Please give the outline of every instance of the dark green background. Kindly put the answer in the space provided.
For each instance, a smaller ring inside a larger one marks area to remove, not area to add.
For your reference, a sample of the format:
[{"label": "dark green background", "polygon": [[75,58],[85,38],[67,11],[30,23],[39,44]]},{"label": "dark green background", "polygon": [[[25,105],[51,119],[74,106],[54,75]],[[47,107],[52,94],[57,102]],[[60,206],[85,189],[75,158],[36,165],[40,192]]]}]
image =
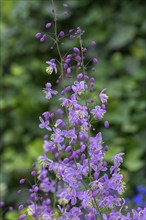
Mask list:
[{"label": "dark green background", "polygon": [[[106,88],[109,96],[109,101],[108,112],[105,117],[110,123],[110,129],[104,129],[102,125],[97,125],[104,134],[104,142],[108,144],[110,149],[107,158],[108,161],[113,154],[123,151],[126,153],[122,170],[124,178],[127,183],[127,189],[125,195],[131,197],[135,192],[135,186],[139,184],[145,184],[144,176],[145,172],[145,118],[145,57],[146,49],[144,37],[146,28],[145,17],[145,5],[144,1],[132,0],[122,1],[112,0],[108,1],[94,0],[70,0],[66,1],[55,1],[60,11],[59,15],[60,19],[58,29],[67,32],[69,28],[76,28],[79,26],[85,30],[84,39],[85,45],[89,45],[92,40],[97,41],[97,47],[88,55],[98,57],[99,63],[96,71],[94,74],[96,80],[94,94],[96,96],[101,89]],[[1,199],[5,199],[6,204],[17,204],[25,198],[25,194],[19,198],[16,192],[19,186],[18,182],[21,177],[28,176],[31,165],[43,151],[43,138],[44,132],[38,128],[39,121],[38,117],[51,106],[46,102],[42,89],[48,80],[54,83],[55,79],[53,75],[49,77],[45,72],[46,65],[45,61],[56,56],[56,51],[50,49],[51,42],[41,43],[33,36],[38,32],[45,31],[45,24],[51,21],[50,1],[34,0],[3,0],[1,3],[1,59],[3,75],[1,83],[2,85],[2,115],[1,120],[2,136],[0,149],[1,151]],[[63,10],[62,3],[66,3],[70,4],[68,17],[63,15]],[[73,41],[66,40],[64,47],[67,49],[73,47]]]}]

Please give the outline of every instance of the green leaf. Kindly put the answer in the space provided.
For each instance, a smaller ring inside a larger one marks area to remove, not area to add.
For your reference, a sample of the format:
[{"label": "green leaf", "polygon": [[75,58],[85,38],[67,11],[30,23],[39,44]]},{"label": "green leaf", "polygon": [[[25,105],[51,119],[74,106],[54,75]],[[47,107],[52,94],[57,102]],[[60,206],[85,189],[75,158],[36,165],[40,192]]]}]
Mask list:
[{"label": "green leaf", "polygon": [[136,28],[133,26],[125,26],[125,24],[121,25],[119,25],[116,29],[114,33],[113,31],[113,35],[108,44],[109,49],[118,49],[125,46],[126,45],[133,39],[136,33]]}]

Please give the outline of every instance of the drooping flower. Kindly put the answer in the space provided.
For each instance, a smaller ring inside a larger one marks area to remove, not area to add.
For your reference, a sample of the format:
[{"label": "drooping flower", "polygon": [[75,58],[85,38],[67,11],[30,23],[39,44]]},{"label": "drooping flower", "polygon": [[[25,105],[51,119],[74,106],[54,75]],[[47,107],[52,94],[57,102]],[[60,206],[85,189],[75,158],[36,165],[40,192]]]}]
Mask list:
[{"label": "drooping flower", "polygon": [[107,89],[104,89],[100,92],[99,97],[102,103],[106,103],[108,98],[108,96],[103,92]]},{"label": "drooping flower", "polygon": [[46,68],[46,72],[49,74],[52,74],[53,70],[54,70],[57,75],[57,68],[55,63],[55,59],[51,59],[50,61],[46,61],[47,65],[48,64],[50,65]]}]

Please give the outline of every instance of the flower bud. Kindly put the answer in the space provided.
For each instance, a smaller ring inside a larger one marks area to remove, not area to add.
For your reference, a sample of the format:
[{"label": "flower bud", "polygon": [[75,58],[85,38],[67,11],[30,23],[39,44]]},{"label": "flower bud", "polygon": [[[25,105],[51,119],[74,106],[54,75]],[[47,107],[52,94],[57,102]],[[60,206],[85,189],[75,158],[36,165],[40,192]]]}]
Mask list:
[{"label": "flower bud", "polygon": [[60,37],[63,37],[64,35],[64,31],[61,31],[59,34]]},{"label": "flower bud", "polygon": [[20,194],[21,192],[21,190],[18,190],[17,193]]},{"label": "flower bud", "polygon": [[22,184],[25,182],[25,179],[20,179],[19,183]]},{"label": "flower bud", "polygon": [[93,58],[93,63],[95,64],[99,63],[98,62],[97,58]]},{"label": "flower bud", "polygon": [[63,4],[63,6],[64,8],[68,8],[68,4]]},{"label": "flower bud", "polygon": [[69,151],[70,153],[71,147],[71,146],[68,146],[65,151],[68,153]]},{"label": "flower bud", "polygon": [[19,205],[18,209],[19,211],[23,209],[25,207],[22,205],[23,204]]},{"label": "flower bud", "polygon": [[104,127],[107,128],[109,127],[109,122],[107,121],[104,122]]},{"label": "flower bud", "polygon": [[35,173],[37,172],[33,171],[31,173],[32,176],[35,176],[37,174]]},{"label": "flower bud", "polygon": [[24,220],[26,218],[26,214],[22,214],[19,218],[19,220]]},{"label": "flower bud", "polygon": [[13,211],[13,207],[11,205],[9,208],[9,211]]},{"label": "flower bud", "polygon": [[47,23],[46,26],[46,28],[49,28],[53,25],[51,23]]},{"label": "flower bud", "polygon": [[75,53],[80,53],[80,50],[78,48],[74,47],[73,50]]},{"label": "flower bud", "polygon": [[65,10],[64,15],[68,15],[68,11],[67,13]]},{"label": "flower bud", "polygon": [[70,35],[70,39],[74,39],[76,37],[74,35]]},{"label": "flower bud", "polygon": [[67,68],[67,74],[70,74],[71,72],[71,68]]},{"label": "flower bud", "polygon": [[108,146],[106,146],[108,145],[104,146],[104,150],[107,151],[108,151]]},{"label": "flower bud", "polygon": [[96,46],[96,42],[94,41],[92,41],[91,44],[92,46]]},{"label": "flower bud", "polygon": [[35,38],[40,38],[41,34],[39,31],[35,36]]},{"label": "flower bud", "polygon": [[82,72],[81,74],[80,72],[77,76],[77,79],[81,79],[83,76]]}]

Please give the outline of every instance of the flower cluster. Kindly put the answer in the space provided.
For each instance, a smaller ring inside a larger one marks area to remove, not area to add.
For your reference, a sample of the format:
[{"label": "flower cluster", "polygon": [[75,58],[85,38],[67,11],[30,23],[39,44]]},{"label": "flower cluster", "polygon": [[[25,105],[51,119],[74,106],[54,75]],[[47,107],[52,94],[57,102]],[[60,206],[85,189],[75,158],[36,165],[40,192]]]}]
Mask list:
[{"label": "flower cluster", "polygon": [[[44,91],[47,99],[55,98],[56,93],[58,108],[55,113],[45,112],[39,117],[40,121],[39,127],[46,130],[47,134],[44,137],[44,155],[39,157],[39,163],[41,164],[39,168],[34,166],[31,175],[37,177],[37,182],[29,190],[30,198],[27,202],[27,212],[22,214],[18,220],[22,220],[29,216],[33,217],[33,219],[50,220],[65,220],[70,219],[77,220],[81,219],[92,220],[133,220],[141,220],[146,218],[146,209],[137,208],[137,210],[127,211],[122,194],[125,188],[122,175],[120,172],[120,166],[123,161],[123,157],[124,153],[120,153],[112,157],[112,164],[110,168],[105,159],[105,155],[108,151],[108,146],[104,144],[101,131],[98,131],[94,136],[91,130],[95,130],[92,125],[92,120],[101,121],[107,109],[108,99],[104,88],[94,100],[89,98],[94,88],[94,78],[91,73],[95,71],[98,60],[95,56],[88,62],[86,62],[86,54],[88,49],[83,46],[83,35],[84,31],[79,27],[73,29],[69,29],[67,36],[72,40],[76,38],[79,42],[78,46],[71,48],[68,53],[62,54],[58,42],[66,35],[62,30],[58,32],[57,27],[56,11],[55,7],[52,11],[54,15],[54,21],[46,24],[47,29],[55,28],[53,37],[48,34],[37,33],[35,38],[39,38],[41,42],[50,38],[54,41],[59,54],[60,60],[53,59],[45,62],[50,66],[47,66],[46,71],[49,75],[55,72],[58,76],[57,83],[60,83],[61,91],[53,90],[50,82],[46,83]],[[64,15],[68,15],[68,4],[63,5],[65,10]],[[104,120],[104,127],[109,128],[109,122]],[[93,40],[90,45],[95,47],[97,43]],[[92,67],[88,68],[87,63],[91,62]],[[25,180],[21,179],[19,184],[24,184]],[[24,205],[20,205],[19,210],[23,209]],[[50,120],[54,122],[53,125],[50,125]]]}]

